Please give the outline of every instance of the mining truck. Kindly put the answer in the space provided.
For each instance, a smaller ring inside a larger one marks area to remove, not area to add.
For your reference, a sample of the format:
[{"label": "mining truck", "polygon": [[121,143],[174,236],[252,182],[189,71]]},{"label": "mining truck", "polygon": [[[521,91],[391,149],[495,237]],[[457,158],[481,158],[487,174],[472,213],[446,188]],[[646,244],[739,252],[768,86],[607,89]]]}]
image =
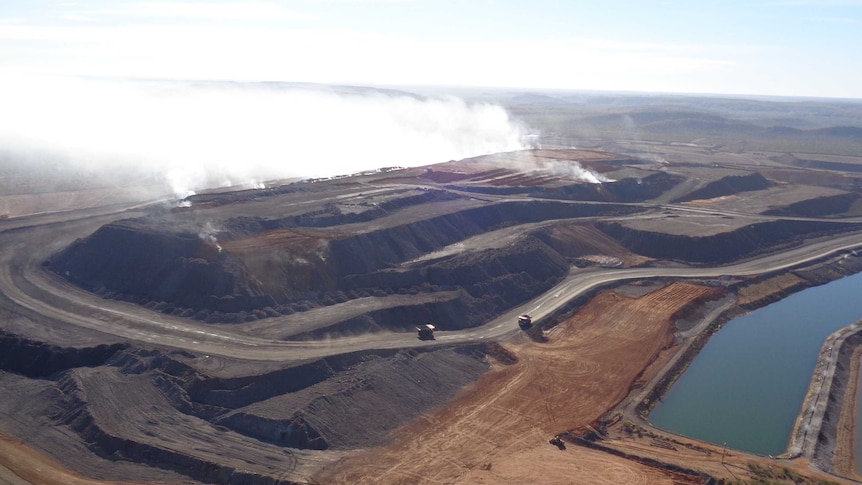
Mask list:
[{"label": "mining truck", "polygon": [[519,327],[523,330],[526,330],[532,327],[532,323],[531,316],[527,314],[523,314],[518,317],[518,323]]},{"label": "mining truck", "polygon": [[555,446],[559,449],[561,450],[565,450],[566,449],[566,445],[558,434],[551,439],[550,438],[549,443]]},{"label": "mining truck", "polygon": [[422,326],[416,327],[418,334],[418,338],[421,340],[433,340],[434,338],[433,332],[437,329],[434,325],[429,323]]}]

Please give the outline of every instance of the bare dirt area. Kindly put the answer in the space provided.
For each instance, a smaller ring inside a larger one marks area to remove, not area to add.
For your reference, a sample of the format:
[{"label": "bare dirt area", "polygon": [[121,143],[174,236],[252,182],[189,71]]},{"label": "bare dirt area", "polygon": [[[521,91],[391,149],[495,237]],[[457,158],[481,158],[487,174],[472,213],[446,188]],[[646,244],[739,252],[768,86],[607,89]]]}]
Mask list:
[{"label": "bare dirt area", "polygon": [[849,384],[846,389],[838,423],[836,427],[836,443],[832,459],[835,473],[862,482],[862,476],[857,470],[854,449],[861,444],[855,443],[853,435],[859,424],[856,417],[859,404],[858,393],[858,384],[860,377],[860,359],[862,359],[862,345],[857,345],[853,351],[850,361],[850,370],[847,379]]},{"label": "bare dirt area", "polygon": [[598,442],[600,446],[633,456],[698,470],[727,483],[761,483],[765,480],[776,480],[768,483],[794,483],[801,484],[854,483],[835,476],[812,470],[808,461],[803,459],[791,460],[775,460],[730,449],[666,433],[660,430],[622,421],[608,429],[606,437]]},{"label": "bare dirt area", "polygon": [[742,307],[749,307],[760,303],[767,299],[771,299],[788,293],[804,285],[808,285],[807,281],[792,273],[786,273],[752,284],[745,286],[738,291],[738,305]]},{"label": "bare dirt area", "polygon": [[671,318],[687,304],[716,292],[715,288],[681,284],[674,284],[638,298],[629,298],[614,292],[602,292],[573,317],[548,331],[548,343],[542,344],[521,340],[508,346],[519,361],[511,365],[493,370],[452,402],[399,431],[391,446],[365,454],[346,464],[343,472],[331,478],[342,483],[410,483],[420,478],[427,483],[565,483],[603,475],[607,483],[701,483],[701,477],[690,477],[689,482],[682,482],[661,470],[607,455],[586,452],[579,448],[561,451],[547,443],[548,439],[561,432],[590,425],[622,399],[637,378],[661,350],[673,342]]},{"label": "bare dirt area", "polygon": [[104,481],[87,478],[69,470],[56,461],[27,446],[22,442],[9,436],[0,434],[0,483],[14,485],[24,484],[43,485],[139,485],[143,482],[121,481]]}]

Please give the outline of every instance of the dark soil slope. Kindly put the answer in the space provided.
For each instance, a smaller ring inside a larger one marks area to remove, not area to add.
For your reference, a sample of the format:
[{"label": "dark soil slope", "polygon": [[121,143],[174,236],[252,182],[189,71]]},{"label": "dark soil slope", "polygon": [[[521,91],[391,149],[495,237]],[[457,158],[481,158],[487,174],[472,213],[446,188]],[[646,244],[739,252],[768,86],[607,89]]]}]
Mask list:
[{"label": "dark soil slope", "polygon": [[449,186],[461,191],[497,195],[526,194],[536,197],[558,199],[584,201],[617,202],[629,203],[647,201],[658,197],[683,181],[685,177],[669,174],[662,171],[642,178],[635,178],[631,177],[616,181],[603,183],[578,183],[566,185],[559,187],[547,187],[536,184],[523,186],[499,186],[479,185]]},{"label": "dark soil slope", "polygon": [[0,369],[33,378],[44,378],[61,371],[77,367],[94,367],[102,365],[117,352],[128,347],[123,344],[104,345],[104,344],[81,348],[67,347],[60,347],[0,331]]},{"label": "dark soil slope", "polygon": [[818,217],[842,214],[850,210],[856,202],[862,198],[858,193],[854,192],[800,201],[787,206],[774,209],[765,212],[763,214],[785,216],[812,217]]},{"label": "dark soil slope", "polygon": [[[249,372],[230,377],[215,377],[188,364],[194,356],[185,352],[174,353],[121,346],[100,346],[78,349],[62,348],[4,334],[0,341],[0,370],[9,375],[26,374],[15,379],[23,386],[30,380],[38,391],[27,396],[38,401],[16,411],[27,416],[0,415],[0,426],[10,419],[19,422],[36,420],[62,428],[71,443],[83,443],[102,460],[130,462],[147,465],[208,483],[251,484],[295,483],[302,474],[294,471],[303,450],[343,450],[382,444],[390,431],[452,398],[459,389],[475,380],[488,369],[492,359],[498,360],[499,347],[492,344],[359,352],[276,367],[272,364],[256,366],[216,357],[220,368],[240,365]],[[37,445],[50,434],[41,433],[30,437]]]},{"label": "dark soil slope", "polygon": [[703,187],[673,201],[676,203],[704,199],[708,199],[730,195],[742,192],[762,190],[770,187],[774,184],[757,172],[748,175],[728,176],[710,183]]},{"label": "dark soil slope", "polygon": [[[551,249],[535,241],[503,251],[493,251],[399,274],[380,272],[479,234],[505,227],[551,220],[627,214],[641,209],[613,204],[602,205],[547,201],[514,201],[485,205],[363,232],[350,234],[302,229],[270,229],[250,237],[245,233],[282,222],[269,223],[242,221],[240,234],[219,233],[219,240],[226,240],[224,250],[209,238],[189,232],[171,232],[171,225],[155,219],[124,220],[103,227],[91,236],[78,241],[45,263],[51,270],[96,293],[143,303],[165,312],[212,321],[244,321],[341,301],[354,297],[393,292],[464,288],[470,298],[488,301],[461,303],[476,308],[464,322],[465,327],[502,309],[501,301],[512,307],[557,282],[567,270],[565,261]],[[449,199],[430,191],[416,199],[397,203],[411,205]],[[377,318],[375,325],[391,326]],[[213,316],[213,312],[233,316]]]},{"label": "dark soil slope", "polygon": [[782,220],[748,225],[733,231],[700,237],[693,237],[633,229],[618,223],[600,223],[596,226],[618,241],[632,252],[655,258],[709,264],[725,263],[755,255],[768,249],[794,244],[802,239],[862,229],[859,224],[841,224],[835,223]]},{"label": "dark soil slope", "polygon": [[105,225],[88,238],[77,241],[46,263],[53,271],[92,291],[103,294],[117,293],[149,301],[166,301],[193,308],[216,304],[219,298],[242,299],[246,307],[263,306],[272,302],[248,276],[243,263],[195,234],[170,232],[139,220],[127,220]]}]

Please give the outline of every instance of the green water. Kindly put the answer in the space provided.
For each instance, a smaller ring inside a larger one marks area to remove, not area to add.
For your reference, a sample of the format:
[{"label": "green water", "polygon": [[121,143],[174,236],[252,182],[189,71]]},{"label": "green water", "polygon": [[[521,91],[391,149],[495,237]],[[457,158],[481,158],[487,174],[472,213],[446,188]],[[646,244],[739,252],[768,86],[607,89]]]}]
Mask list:
[{"label": "green water", "polygon": [[808,289],[727,323],[708,343],[651,414],[650,421],[657,426],[672,432],[740,450],[775,455],[785,450],[813,372],[819,351],[829,334],[862,318],[862,272],[825,285]]}]

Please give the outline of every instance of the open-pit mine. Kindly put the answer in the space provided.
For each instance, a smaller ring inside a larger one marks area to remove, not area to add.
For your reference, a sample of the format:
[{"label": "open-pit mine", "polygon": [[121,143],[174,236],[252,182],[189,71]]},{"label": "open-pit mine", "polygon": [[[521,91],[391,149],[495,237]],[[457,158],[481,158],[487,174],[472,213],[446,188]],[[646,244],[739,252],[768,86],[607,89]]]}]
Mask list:
[{"label": "open-pit mine", "polygon": [[670,143],[641,146],[616,144],[585,149],[529,149],[419,167],[387,169],[335,178],[267,183],[266,188],[205,191],[177,203],[118,196],[106,202],[100,196],[61,211],[27,210],[36,200],[3,198],[7,214],[0,224],[0,484],[205,483],[256,485],[307,483],[579,483],[707,484],[773,480],[777,483],[845,483],[859,478],[846,458],[834,461],[832,449],[852,450],[853,409],[850,380],[858,379],[859,337],[841,339],[840,379],[818,402],[829,409],[812,418],[798,403],[805,436],[794,438],[783,456],[763,456],[666,432],[650,424],[649,413],[714,333],[733,317],[798,291],[862,271],[862,174],[845,168],[862,166],[862,158],[789,154]]}]

